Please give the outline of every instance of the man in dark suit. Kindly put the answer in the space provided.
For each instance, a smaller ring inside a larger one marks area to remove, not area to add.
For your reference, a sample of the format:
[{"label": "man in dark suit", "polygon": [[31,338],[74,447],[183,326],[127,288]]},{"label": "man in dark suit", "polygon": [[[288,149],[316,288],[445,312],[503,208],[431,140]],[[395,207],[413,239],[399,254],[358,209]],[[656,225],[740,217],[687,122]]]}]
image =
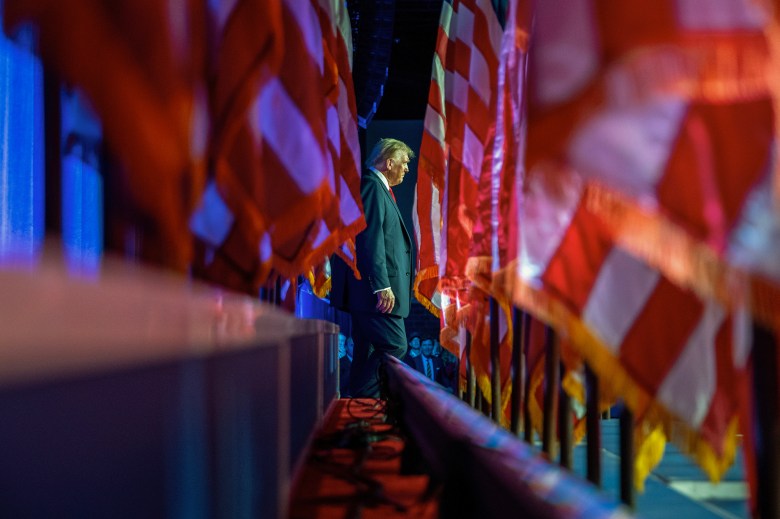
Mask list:
[{"label": "man in dark suit", "polygon": [[413,280],[412,263],[412,240],[404,224],[391,188],[401,183],[408,170],[408,162],[415,156],[409,145],[394,139],[381,139],[368,155],[361,182],[361,195],[367,228],[356,237],[356,257],[361,279],[357,280],[351,272],[336,268],[344,263],[336,261],[333,265],[331,304],[348,309],[352,318],[352,337],[354,341],[354,354],[350,377],[350,390],[352,397],[379,397],[378,369],[382,358],[385,353],[401,359],[407,351],[407,341],[403,318],[408,317]]},{"label": "man in dark suit", "polygon": [[442,359],[433,355],[434,343],[431,338],[424,338],[421,343],[421,354],[412,360],[412,367],[430,379],[442,385],[446,384],[444,368]]}]

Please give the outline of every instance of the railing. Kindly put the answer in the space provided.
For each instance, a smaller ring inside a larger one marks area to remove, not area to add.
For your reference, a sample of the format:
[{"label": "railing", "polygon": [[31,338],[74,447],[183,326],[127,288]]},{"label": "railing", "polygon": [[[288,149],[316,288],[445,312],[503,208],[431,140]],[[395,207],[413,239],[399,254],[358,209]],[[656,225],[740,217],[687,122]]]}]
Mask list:
[{"label": "railing", "polygon": [[440,517],[474,517],[497,518],[511,517],[544,518],[628,518],[630,514],[616,502],[599,493],[596,488],[542,458],[529,446],[423,376],[395,359],[388,357],[386,364],[389,415],[399,420],[414,446],[413,451],[422,457],[432,477],[442,485]]},{"label": "railing", "polygon": [[[759,325],[754,325],[752,385],[754,395],[753,408],[756,469],[756,500],[754,513],[756,517],[778,517],[780,506],[780,421],[778,414],[777,357],[777,339],[772,333]],[[572,462],[572,442],[571,399],[561,387],[562,366],[557,336],[551,327],[545,329],[545,382],[541,438],[541,450],[551,460],[554,456],[554,446],[557,440],[559,465],[571,469]],[[529,401],[532,397],[529,393],[530,376],[526,362],[528,353],[530,323],[528,315],[515,307],[513,311],[512,401],[510,407],[509,430],[516,435],[522,434],[526,444],[533,441],[534,431],[530,424]],[[602,483],[601,411],[598,379],[589,366],[585,363],[586,431],[586,474],[589,481],[600,487]],[[623,408],[619,417],[620,445],[619,484],[620,500],[632,509],[636,502],[634,474],[635,448],[633,441],[634,416],[629,409]],[[485,399],[474,383],[474,368],[466,365],[466,391],[461,396],[470,406],[499,422],[498,415],[501,408],[498,374],[500,370],[500,357],[497,353],[499,340],[497,327],[491,327],[491,382],[493,397],[491,409],[481,404]],[[498,321],[496,305],[491,301],[491,323]],[[465,359],[469,359],[471,338],[467,334]]]},{"label": "railing", "polygon": [[220,516],[285,517],[289,488],[311,432],[338,393],[337,327],[326,321],[302,321],[253,300],[152,272],[124,267],[105,268],[98,280],[74,280],[55,267],[42,266],[32,271],[0,271],[0,477],[0,517],[205,517]]}]

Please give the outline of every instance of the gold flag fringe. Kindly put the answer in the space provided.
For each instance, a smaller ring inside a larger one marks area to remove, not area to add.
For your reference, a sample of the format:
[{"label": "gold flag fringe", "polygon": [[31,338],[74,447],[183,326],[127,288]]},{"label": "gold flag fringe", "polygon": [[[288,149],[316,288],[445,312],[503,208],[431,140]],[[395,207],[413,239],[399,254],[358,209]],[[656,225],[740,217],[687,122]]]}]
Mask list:
[{"label": "gold flag fringe", "polygon": [[438,266],[429,266],[418,272],[415,278],[413,289],[415,297],[428,311],[438,318],[442,317],[440,310],[427,296],[420,291],[420,284],[424,281],[433,279],[437,279],[439,274],[438,270]]},{"label": "gold flag fringe", "polygon": [[662,460],[666,444],[666,437],[661,426],[654,426],[649,433],[645,433],[642,427],[635,428],[634,433],[634,442],[637,454],[634,469],[634,479],[636,487],[640,492],[644,492],[644,484],[646,479],[652,471]]},{"label": "gold flag fringe", "polygon": [[313,292],[318,298],[323,299],[326,297],[332,286],[332,281],[331,277],[320,276],[319,273],[315,273],[314,269],[310,269],[306,274],[308,280]]}]

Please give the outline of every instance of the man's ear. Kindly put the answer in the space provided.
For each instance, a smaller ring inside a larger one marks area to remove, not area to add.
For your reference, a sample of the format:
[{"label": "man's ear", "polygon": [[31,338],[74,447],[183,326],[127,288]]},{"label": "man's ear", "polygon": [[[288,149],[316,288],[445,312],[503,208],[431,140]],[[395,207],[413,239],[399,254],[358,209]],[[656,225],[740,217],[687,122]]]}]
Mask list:
[{"label": "man's ear", "polygon": [[388,172],[391,168],[392,160],[393,160],[392,158],[388,158],[387,160],[386,158],[386,170],[388,170]]}]

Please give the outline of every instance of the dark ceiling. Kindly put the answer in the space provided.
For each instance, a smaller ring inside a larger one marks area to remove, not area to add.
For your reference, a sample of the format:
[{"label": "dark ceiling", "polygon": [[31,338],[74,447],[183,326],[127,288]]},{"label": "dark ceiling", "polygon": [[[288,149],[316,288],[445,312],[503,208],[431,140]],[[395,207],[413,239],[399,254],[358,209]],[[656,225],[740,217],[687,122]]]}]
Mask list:
[{"label": "dark ceiling", "polygon": [[[443,0],[349,0],[348,4],[352,20],[355,65],[353,69],[359,116],[382,119],[422,119],[425,113],[433,57],[440,13]],[[376,101],[376,113],[371,112]]]},{"label": "dark ceiling", "polygon": [[396,0],[393,33],[393,44],[391,54],[389,72],[384,93],[377,110],[376,119],[423,119],[425,112],[430,82],[430,77],[441,8],[443,0]]}]

